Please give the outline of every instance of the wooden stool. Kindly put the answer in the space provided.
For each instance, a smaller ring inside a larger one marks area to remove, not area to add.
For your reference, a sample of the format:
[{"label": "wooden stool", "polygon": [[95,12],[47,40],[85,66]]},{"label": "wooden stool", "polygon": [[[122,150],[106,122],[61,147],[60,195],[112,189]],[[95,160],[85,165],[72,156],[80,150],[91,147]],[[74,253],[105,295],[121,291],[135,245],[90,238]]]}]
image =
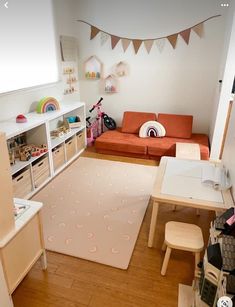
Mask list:
[{"label": "wooden stool", "polygon": [[204,243],[201,228],[196,225],[192,224],[177,222],[171,221],[166,223],[165,230],[165,238],[162,249],[166,251],[161,271],[161,275],[165,276],[172,248],[173,249],[188,251],[195,253],[195,267],[197,270],[197,265],[200,261],[200,253],[204,247]]}]

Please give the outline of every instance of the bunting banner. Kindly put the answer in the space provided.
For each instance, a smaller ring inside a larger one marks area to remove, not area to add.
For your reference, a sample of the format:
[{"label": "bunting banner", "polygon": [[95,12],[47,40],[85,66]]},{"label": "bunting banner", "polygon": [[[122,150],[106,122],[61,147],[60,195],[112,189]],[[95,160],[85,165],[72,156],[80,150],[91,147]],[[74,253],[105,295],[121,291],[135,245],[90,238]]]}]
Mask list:
[{"label": "bunting banner", "polygon": [[99,29],[93,26],[91,26],[91,30],[90,39],[92,39],[101,31]]},{"label": "bunting banner", "polygon": [[144,40],[134,39],[132,41],[134,48],[136,55],[138,51],[143,41]]},{"label": "bunting banner", "polygon": [[179,32],[168,35],[164,37],[151,38],[145,39],[134,39],[126,37],[121,37],[107,32],[102,30],[83,20],[78,20],[76,21],[84,23],[90,26],[91,30],[90,35],[90,40],[94,39],[100,32],[100,39],[101,45],[104,45],[111,36],[111,47],[113,50],[121,39],[122,46],[124,53],[132,42],[135,54],[137,54],[143,42],[147,53],[150,53],[154,42],[155,41],[158,50],[162,53],[165,43],[166,39],[169,42],[173,49],[175,49],[177,45],[178,36],[180,36],[187,45],[189,44],[191,32],[194,31],[201,39],[204,35],[204,23],[209,20],[220,16],[222,15],[216,15],[208,18],[189,28],[183,30]]},{"label": "bunting banner", "polygon": [[126,51],[129,46],[131,42],[131,40],[123,38],[122,40],[122,44],[124,52]]},{"label": "bunting banner", "polygon": [[191,29],[187,29],[187,30],[182,31],[179,33],[187,45],[188,45],[190,37]]},{"label": "bunting banner", "polygon": [[168,41],[169,41],[173,48],[174,49],[175,49],[177,41],[178,35],[179,34],[172,34],[174,35],[167,36]]},{"label": "bunting banner", "polygon": [[111,35],[111,45],[113,50],[116,46],[120,39],[121,38],[113,35]]},{"label": "bunting banner", "polygon": [[200,24],[199,24],[195,26],[192,28],[195,33],[201,38],[203,36],[204,30],[203,23],[202,23]]},{"label": "bunting banner", "polygon": [[144,43],[147,53],[148,52],[149,54],[153,45],[154,40],[145,40]]},{"label": "bunting banner", "polygon": [[159,38],[161,39],[157,39],[155,42],[160,53],[163,51],[165,44],[165,38]]},{"label": "bunting banner", "polygon": [[110,35],[107,34],[103,32],[101,32],[100,37],[100,42],[102,47],[105,43],[106,43],[110,36]]}]

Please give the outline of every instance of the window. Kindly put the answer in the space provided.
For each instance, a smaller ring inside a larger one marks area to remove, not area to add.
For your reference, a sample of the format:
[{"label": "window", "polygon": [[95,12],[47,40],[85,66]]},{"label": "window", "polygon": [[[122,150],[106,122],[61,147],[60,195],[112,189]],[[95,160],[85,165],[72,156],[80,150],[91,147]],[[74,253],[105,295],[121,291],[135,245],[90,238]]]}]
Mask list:
[{"label": "window", "polygon": [[0,93],[3,93],[19,89],[45,84],[55,82],[59,79],[57,55],[52,2],[51,0],[12,0],[8,2],[8,10],[1,2],[0,11]]}]

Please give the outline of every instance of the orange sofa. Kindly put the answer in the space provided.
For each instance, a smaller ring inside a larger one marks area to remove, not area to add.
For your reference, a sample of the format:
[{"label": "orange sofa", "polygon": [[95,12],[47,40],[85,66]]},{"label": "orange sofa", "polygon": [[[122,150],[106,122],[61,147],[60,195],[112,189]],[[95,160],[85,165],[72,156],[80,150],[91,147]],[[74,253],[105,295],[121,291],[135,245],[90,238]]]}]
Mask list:
[{"label": "orange sofa", "polygon": [[[104,132],[101,136],[96,139],[95,144],[96,151],[99,153],[127,156],[139,158],[147,158],[160,160],[161,156],[175,156],[176,148],[176,142],[195,143],[199,144],[200,147],[201,159],[205,160],[209,160],[209,145],[208,136],[204,134],[198,134],[192,133],[193,116],[189,115],[161,114],[156,115],[155,113],[151,113],[127,111],[128,112],[124,112],[122,123],[122,127],[115,130],[111,130]],[[143,124],[148,121],[157,121],[163,125],[166,131],[166,135],[164,137],[152,138],[154,137],[140,138],[139,135],[139,130],[142,125]]]}]

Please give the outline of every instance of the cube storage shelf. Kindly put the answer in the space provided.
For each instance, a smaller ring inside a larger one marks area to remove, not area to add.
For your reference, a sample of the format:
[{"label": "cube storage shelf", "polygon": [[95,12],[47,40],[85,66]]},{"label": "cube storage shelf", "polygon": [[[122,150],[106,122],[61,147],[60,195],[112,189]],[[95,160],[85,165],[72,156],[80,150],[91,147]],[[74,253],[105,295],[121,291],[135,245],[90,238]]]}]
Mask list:
[{"label": "cube storage shelf", "polygon": [[[27,123],[16,123],[15,118],[0,123],[0,130],[6,134],[6,139],[8,140],[22,133],[26,133],[27,143],[39,146],[43,144],[47,144],[48,150],[40,155],[41,156],[32,157],[27,161],[17,161],[11,167],[12,178],[14,197],[23,198],[28,199],[51,180],[56,175],[81,154],[84,150],[86,146],[85,104],[81,102],[74,102],[72,103],[61,103],[60,110],[39,114],[32,112],[25,115],[27,118]],[[72,128],[69,132],[65,133],[60,137],[52,138],[50,134],[51,131],[57,128],[70,116],[76,116],[80,118],[81,123],[80,127]]]}]

